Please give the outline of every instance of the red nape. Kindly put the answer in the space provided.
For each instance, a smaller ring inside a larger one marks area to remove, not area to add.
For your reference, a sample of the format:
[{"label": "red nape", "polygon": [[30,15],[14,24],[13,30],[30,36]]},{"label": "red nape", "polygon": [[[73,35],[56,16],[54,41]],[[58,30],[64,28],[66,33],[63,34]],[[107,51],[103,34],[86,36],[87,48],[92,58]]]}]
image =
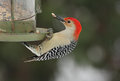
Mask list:
[{"label": "red nape", "polygon": [[76,27],[75,34],[74,32],[75,40],[78,40],[79,35],[82,29],[82,27],[79,21],[76,19],[72,17],[68,17],[66,18],[65,19],[65,20],[69,19],[73,21]]}]

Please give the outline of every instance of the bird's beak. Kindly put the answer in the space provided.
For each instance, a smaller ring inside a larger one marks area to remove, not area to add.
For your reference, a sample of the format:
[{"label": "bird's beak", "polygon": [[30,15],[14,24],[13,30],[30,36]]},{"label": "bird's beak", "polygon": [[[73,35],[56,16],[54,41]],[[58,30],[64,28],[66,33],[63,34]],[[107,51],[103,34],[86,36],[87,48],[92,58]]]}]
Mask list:
[{"label": "bird's beak", "polygon": [[65,22],[65,20],[59,16],[58,16],[53,13],[52,12],[52,16],[58,20],[62,22]]}]

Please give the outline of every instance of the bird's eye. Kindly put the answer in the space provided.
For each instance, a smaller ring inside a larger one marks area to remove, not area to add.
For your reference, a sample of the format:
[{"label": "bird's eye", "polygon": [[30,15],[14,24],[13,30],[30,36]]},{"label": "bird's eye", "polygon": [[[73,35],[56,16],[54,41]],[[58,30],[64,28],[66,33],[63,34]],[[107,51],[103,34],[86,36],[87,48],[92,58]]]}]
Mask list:
[{"label": "bird's eye", "polygon": [[71,21],[68,21],[68,23],[71,23]]}]

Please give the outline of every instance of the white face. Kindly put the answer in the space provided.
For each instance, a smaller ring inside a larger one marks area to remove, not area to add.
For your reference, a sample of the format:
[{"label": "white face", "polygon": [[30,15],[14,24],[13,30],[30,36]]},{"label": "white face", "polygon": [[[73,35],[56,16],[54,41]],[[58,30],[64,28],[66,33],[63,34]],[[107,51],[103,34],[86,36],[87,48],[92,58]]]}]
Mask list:
[{"label": "white face", "polygon": [[73,31],[74,33],[75,29],[75,26],[73,21],[69,19],[66,19],[68,20],[64,20],[66,21],[62,23],[64,24],[66,29],[69,30],[71,30],[71,33]]},{"label": "white face", "polygon": [[66,21],[62,23],[67,27],[72,28],[70,27],[75,27],[74,22],[72,20],[68,19],[66,20],[64,20]]},{"label": "white face", "polygon": [[66,22],[62,22],[64,25],[66,29],[65,28],[64,32],[70,39],[73,39],[74,36],[73,36],[76,28],[73,21],[69,19],[68,19],[66,20],[64,21]]}]

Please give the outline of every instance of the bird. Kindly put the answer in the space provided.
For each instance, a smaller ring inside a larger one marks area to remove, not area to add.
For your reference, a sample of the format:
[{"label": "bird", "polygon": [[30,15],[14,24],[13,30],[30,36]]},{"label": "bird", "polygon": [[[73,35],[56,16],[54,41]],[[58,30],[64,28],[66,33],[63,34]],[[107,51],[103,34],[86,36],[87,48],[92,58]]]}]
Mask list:
[{"label": "bird", "polygon": [[[42,41],[42,42],[37,41],[37,45],[36,43],[29,44],[31,43],[25,42],[24,43],[25,47],[26,47],[34,54],[36,55],[29,58],[25,62],[39,61],[43,61],[47,60],[60,58],[68,54],[74,50],[77,44],[78,39],[81,31],[82,29],[82,27],[80,23],[76,18],[70,17],[63,18],[53,13],[51,13],[54,18],[58,20],[64,25],[65,29],[55,33],[51,34],[50,33],[50,37],[49,35],[47,40],[47,38]],[[49,31],[51,31],[50,29]]]}]

